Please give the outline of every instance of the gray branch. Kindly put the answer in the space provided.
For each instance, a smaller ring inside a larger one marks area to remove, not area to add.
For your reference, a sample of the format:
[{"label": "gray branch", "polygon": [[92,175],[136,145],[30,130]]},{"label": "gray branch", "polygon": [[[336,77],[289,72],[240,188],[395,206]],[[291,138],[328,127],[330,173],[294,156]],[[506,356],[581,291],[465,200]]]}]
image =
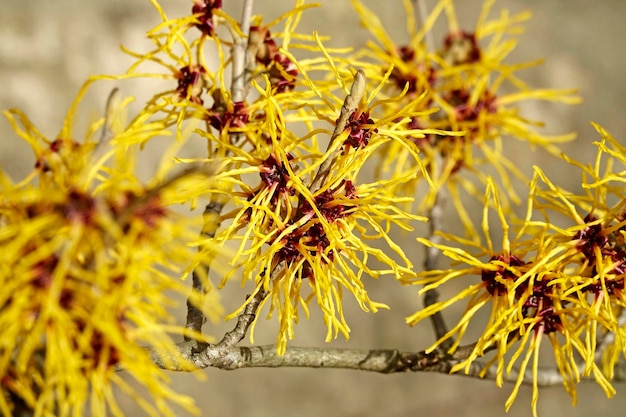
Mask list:
[{"label": "gray branch", "polygon": [[[244,102],[247,93],[246,84],[246,72],[248,41],[253,4],[254,0],[245,0],[242,11],[241,31],[245,37],[241,38],[233,31],[234,43],[232,50],[232,79],[231,90],[233,102]],[[186,327],[190,332],[184,335],[187,342],[195,343],[195,334],[201,333],[206,318],[201,309],[208,287],[204,281],[208,277],[210,269],[208,265],[200,265],[192,272],[192,287],[195,295],[200,299],[195,301],[191,295],[187,301],[187,312]],[[210,203],[205,206],[204,217],[212,217],[219,218],[224,207],[224,202],[216,198],[212,198]],[[211,231],[203,231],[201,234],[204,239],[212,239],[215,235],[215,231],[220,225],[216,225]],[[231,143],[239,143],[242,133],[230,133]]]},{"label": "gray branch", "polygon": [[[447,199],[447,195],[444,188],[439,188],[433,204],[428,213],[428,222],[429,232],[427,238],[435,244],[441,243],[441,238],[436,232],[444,230],[445,221],[444,220],[444,211]],[[437,339],[441,339],[447,334],[448,330],[442,312],[439,311],[430,316],[431,322]],[[434,245],[425,248],[424,271],[436,270],[438,260],[440,256],[440,251]],[[437,303],[439,296],[437,289],[431,289],[425,293],[424,302],[425,308]],[[444,341],[441,345],[442,349],[446,351],[451,347],[454,342],[451,338]]]},{"label": "gray branch", "polygon": [[[205,322],[206,318],[201,308],[204,304],[204,298],[210,288],[204,282],[209,274],[209,267],[206,265],[199,265],[192,273],[192,284],[193,294],[188,297],[187,302],[187,309],[186,328],[192,332],[185,334],[185,341],[195,341],[194,333],[200,333]],[[207,217],[212,215],[218,218],[224,206],[223,202],[211,201],[205,208],[203,216]],[[218,226],[217,224],[215,229],[201,232],[201,236],[206,239],[212,239],[215,235],[214,231]],[[194,295],[199,296],[199,300],[194,300]]]},{"label": "gray branch", "polygon": [[[209,345],[203,352],[193,352],[193,344],[184,342],[176,345],[174,351],[162,349],[148,348],[151,358],[158,367],[173,371],[188,371],[210,367],[228,370],[261,367],[339,368],[384,373],[394,373],[408,371],[425,371],[448,372],[454,363],[442,361],[441,355],[435,352],[428,354],[421,352],[414,353],[406,352],[402,353],[393,349],[374,349],[370,350],[305,347],[287,347],[285,354],[281,356],[276,353],[276,345],[252,346],[229,346]],[[196,367],[191,369],[188,365],[176,359],[181,356]]]},{"label": "gray branch", "polygon": [[[364,70],[358,69],[354,77],[353,83],[351,87],[350,92],[346,97],[342,106],[333,132],[327,147],[327,151],[332,147],[337,137],[345,130],[350,117],[357,109],[365,93],[366,79]],[[342,149],[337,149],[321,164],[310,186],[310,190],[314,193],[320,189],[328,176],[333,165]]]},{"label": "gray branch", "polygon": [[245,99],[247,90],[246,87],[247,82],[246,77],[246,71],[248,43],[250,28],[250,23],[254,0],[245,0],[243,5],[241,23],[240,28],[244,36],[243,38],[239,38],[234,34],[234,44],[232,48],[232,55],[233,59],[232,68],[232,81],[231,90],[233,102],[240,102]]},{"label": "gray branch", "polygon": [[[187,342],[176,345],[176,352],[161,350],[152,348],[148,349],[151,358],[157,366],[172,371],[190,371],[212,367],[225,370],[233,370],[247,368],[281,368],[285,367],[306,368],[327,368],[366,371],[387,374],[406,372],[432,372],[448,374],[454,365],[460,362],[455,357],[446,355],[437,350],[431,353],[419,352],[401,352],[395,349],[353,349],[306,347],[287,347],[284,355],[280,356],[276,352],[276,345],[252,346],[237,346],[221,347],[217,345],[209,345],[206,350],[194,353],[193,345]],[[543,387],[563,384],[562,377],[556,368],[539,369],[537,381],[538,386]],[[480,378],[479,374],[484,366],[478,361],[471,365],[468,374],[460,373],[454,375]],[[626,381],[626,364],[620,363],[615,373],[614,381],[622,382]],[[503,378],[507,382],[516,382],[519,373],[514,370]],[[533,383],[532,371],[526,371],[522,384],[529,385]],[[497,375],[493,366],[487,372],[483,379],[495,379]],[[180,355],[189,362],[185,363],[176,359]]]}]

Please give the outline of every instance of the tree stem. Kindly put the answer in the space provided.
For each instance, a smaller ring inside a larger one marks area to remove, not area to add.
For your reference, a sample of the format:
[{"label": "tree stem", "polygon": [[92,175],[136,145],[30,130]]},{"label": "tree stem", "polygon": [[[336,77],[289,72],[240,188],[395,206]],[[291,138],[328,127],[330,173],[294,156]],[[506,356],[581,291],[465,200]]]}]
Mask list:
[{"label": "tree stem", "polygon": [[[232,76],[231,93],[233,102],[244,102],[247,93],[246,84],[246,73],[248,40],[250,28],[250,23],[254,0],[245,0],[242,11],[241,26],[240,28],[245,37],[239,38],[233,30],[234,41],[232,49]],[[192,288],[193,294],[187,299],[187,313],[186,328],[190,331],[184,335],[185,341],[191,342],[195,341],[194,334],[200,334],[206,318],[201,309],[208,289],[205,282],[208,278],[210,270],[209,265],[200,265],[192,272]],[[201,234],[203,238],[208,239],[215,237],[224,203],[219,197],[213,197],[203,212],[204,224]],[[236,143],[240,141],[241,133],[230,133],[231,142]]]}]

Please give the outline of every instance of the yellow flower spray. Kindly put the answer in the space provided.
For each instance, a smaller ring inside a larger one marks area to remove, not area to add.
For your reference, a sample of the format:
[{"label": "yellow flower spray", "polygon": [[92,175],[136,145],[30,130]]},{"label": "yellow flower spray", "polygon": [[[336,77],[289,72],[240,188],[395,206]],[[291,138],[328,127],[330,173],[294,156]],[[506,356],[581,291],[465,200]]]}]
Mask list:
[{"label": "yellow flower spray", "polygon": [[[132,397],[150,416],[174,415],[173,404],[195,411],[192,400],[173,391],[162,368],[188,371],[221,363],[227,370],[248,365],[252,358],[237,360],[232,348],[253,330],[263,309],[279,323],[276,345],[268,360],[294,360],[289,345],[301,317],[318,307],[327,330],[325,341],[351,334],[343,309],[344,295],[352,296],[364,312],[389,307],[370,298],[367,279],[389,275],[402,284],[421,284],[429,302],[406,320],[411,325],[433,317],[438,338],[421,356],[433,362],[410,362],[426,369],[443,364],[443,369],[514,383],[506,408],[510,407],[522,382],[533,385],[532,409],[536,415],[539,384],[547,379],[538,367],[541,342],[552,345],[556,372],[552,375],[574,398],[580,378],[593,377],[610,396],[615,393],[610,381],[625,350],[623,283],[626,265],[624,169],[626,150],[603,130],[594,167],[567,160],[584,171],[584,196],[563,191],[537,166],[530,181],[526,216],[516,219],[509,204],[522,202],[511,185],[525,177],[503,154],[507,135],[559,154],[558,144],[574,136],[544,137],[519,112],[518,104],[526,99],[578,103],[574,90],[535,90],[526,85],[516,73],[538,63],[510,64],[506,60],[529,14],[490,16],[495,1],[486,1],[473,31],[462,30],[452,0],[440,0],[418,26],[412,1],[404,0],[410,41],[399,46],[388,35],[378,17],[357,0],[351,1],[364,27],[375,39],[360,50],[327,48],[323,35],[297,33],[298,24],[312,5],[298,0],[291,10],[268,24],[245,8],[241,23],[223,12],[221,0],[194,0],[188,16],[170,19],[156,0],[151,1],[163,21],[146,33],[153,49],[143,52],[123,50],[136,60],[124,75],[91,77],[79,93],[55,139],[45,138],[19,110],[4,112],[17,134],[31,146],[37,161],[30,174],[16,182],[0,170],[0,327],[4,331],[0,346],[0,411],[7,417],[23,406],[38,415],[82,415],[88,406],[93,416],[123,415],[111,386]],[[72,134],[79,102],[92,82],[151,77],[169,82],[169,89],[156,92],[128,122],[120,114],[129,101],[114,90],[104,118],[93,124],[83,140]],[[422,271],[393,237],[399,231],[413,231],[416,222],[430,221],[431,235],[417,240],[430,250]],[[159,137],[170,142],[151,179],[139,181],[136,171],[142,147]],[[239,308],[224,314],[217,291],[235,281],[249,291]],[[439,230],[444,193],[448,193],[465,230],[457,235]],[[237,319],[236,327],[217,343],[201,330],[206,319]],[[434,290],[467,275],[481,277],[447,301],[436,301]],[[178,325],[171,316],[171,293],[187,296],[188,322]],[[468,328],[483,307],[491,310],[480,338],[464,346]],[[459,321],[448,330],[441,316],[449,306],[464,299],[468,304]],[[481,199],[483,221],[476,227],[465,207],[464,193]],[[188,140],[204,140],[207,154],[182,158],[181,150]],[[446,19],[449,34],[436,46],[431,31],[439,19]],[[139,394],[116,373],[124,370],[148,390],[147,398]],[[204,55],[209,44],[216,52],[220,64],[212,70]],[[454,262],[448,270],[432,267],[440,254]],[[395,361],[378,371],[407,370],[409,362]],[[563,213],[572,223],[558,228],[550,218]],[[228,252],[228,261],[216,268],[215,256]],[[504,234],[500,245],[491,241],[499,230]],[[369,355],[352,366],[364,370]],[[298,358],[300,366],[324,366]],[[482,172],[486,165],[497,174],[495,178]],[[189,207],[191,214],[181,215],[178,205]]]}]

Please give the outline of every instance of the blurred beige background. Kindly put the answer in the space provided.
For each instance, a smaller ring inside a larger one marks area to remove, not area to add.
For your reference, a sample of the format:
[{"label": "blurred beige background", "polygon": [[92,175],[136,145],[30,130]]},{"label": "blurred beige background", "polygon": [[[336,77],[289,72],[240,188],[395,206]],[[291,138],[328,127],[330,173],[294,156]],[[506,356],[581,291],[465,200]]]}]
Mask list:
[{"label": "blurred beige background", "polygon": [[[57,133],[66,110],[84,80],[91,74],[124,72],[131,60],[118,50],[121,43],[135,50],[147,47],[142,34],[158,22],[158,15],[147,0],[0,0],[0,108],[16,107],[25,111],[45,135],[52,137]],[[334,416],[338,417],[481,416],[504,416],[504,403],[512,386],[497,389],[492,381],[479,381],[462,377],[431,374],[375,375],[349,371],[284,369],[271,370],[256,369],[231,372],[207,369],[205,380],[199,381],[192,375],[171,375],[179,390],[195,397],[205,416]],[[565,146],[566,153],[589,163],[596,152],[590,143],[598,138],[588,121],[599,122],[619,139],[626,128],[625,108],[626,82],[623,71],[626,60],[623,43],[626,38],[626,0],[500,0],[496,6],[518,11],[528,8],[535,14],[513,58],[520,62],[545,57],[548,62],[541,67],[527,71],[525,79],[536,87],[579,87],[585,102],[577,108],[539,103],[525,106],[525,116],[547,120],[551,132],[577,131],[579,135],[577,142]],[[358,313],[349,299],[348,319],[352,327],[351,347],[422,350],[432,341],[431,330],[426,326],[406,328],[403,318],[421,306],[415,288],[402,288],[388,279],[371,284],[372,299],[393,305],[393,311],[369,315]],[[618,397],[609,401],[594,383],[580,384],[578,407],[572,409],[570,400],[561,386],[541,391],[538,409],[541,416],[621,416],[626,403],[626,384],[617,385]],[[356,26],[357,20],[348,0],[322,0],[324,7],[307,12],[299,30],[308,33],[315,29],[333,37],[332,45],[362,45],[367,37],[366,32]],[[32,168],[33,160],[27,149],[11,131],[5,119],[0,121],[0,166],[18,178]],[[529,153],[526,145],[515,142],[511,153],[519,165],[540,164],[563,186],[572,188],[579,177],[576,171],[542,153]],[[396,39],[405,40],[402,0],[369,1],[365,4],[374,9]],[[297,329],[295,345],[321,345],[324,334],[317,315]],[[83,106],[86,117],[92,120],[101,114],[106,97],[113,84],[97,87],[89,93]],[[267,11],[266,22],[288,9],[292,2],[285,0],[256,0],[256,13]],[[471,29],[481,4],[481,0],[459,0],[459,11],[466,28]],[[530,389],[523,387],[508,416],[530,416]],[[191,0],[162,0],[162,4],[172,17],[190,13]],[[138,103],[147,96],[146,85],[123,83],[123,94],[138,96]],[[225,0],[225,9],[239,17],[241,1]],[[270,332],[258,331],[257,343],[273,343],[274,337]],[[141,415],[133,402],[123,403],[128,415]],[[228,292],[235,295],[234,306],[244,297],[235,284]],[[218,335],[231,325],[209,329]],[[420,251],[411,238],[408,250]],[[159,158],[148,156],[147,165]],[[259,327],[274,328],[261,321]],[[348,345],[338,340],[336,346]]]}]

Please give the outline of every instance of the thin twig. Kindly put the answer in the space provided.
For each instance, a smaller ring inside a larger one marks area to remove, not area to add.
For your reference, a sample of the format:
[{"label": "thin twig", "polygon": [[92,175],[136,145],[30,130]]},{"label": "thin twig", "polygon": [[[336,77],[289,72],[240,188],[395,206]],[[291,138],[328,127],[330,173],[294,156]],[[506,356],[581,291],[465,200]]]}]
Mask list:
[{"label": "thin twig", "polygon": [[120,105],[120,92],[118,87],[114,87],[110,93],[107,99],[105,107],[105,116],[100,139],[98,146],[106,145],[113,137],[115,133],[114,131],[117,117],[117,113],[119,110],[118,106]]},{"label": "thin twig", "polygon": [[[564,383],[563,373],[557,368],[543,368],[537,370],[536,377],[536,383],[538,387],[544,387],[558,385]],[[483,377],[480,374],[484,372],[484,378],[491,379],[496,379],[498,373],[497,369],[497,365],[491,365],[485,372],[484,370],[486,365],[480,360],[475,360],[469,367],[465,375],[472,377]],[[603,352],[608,346],[614,342],[615,336],[613,332],[608,332],[598,339],[594,359],[596,363],[601,362]],[[476,343],[459,347],[450,357],[455,361],[459,362],[468,358],[475,346]],[[613,381],[622,382],[626,382],[626,363],[622,362],[615,365]],[[519,370],[515,368],[509,373],[502,373],[502,381],[515,383],[519,376]],[[531,384],[534,378],[532,369],[527,369],[523,377],[522,384]],[[618,327],[623,327],[626,323],[626,309],[622,309],[618,317]],[[576,366],[579,374],[584,375],[585,371],[588,367],[584,361],[579,361]],[[484,354],[497,348],[495,344],[490,346],[482,352]],[[509,335],[509,340],[512,340],[513,335]],[[585,379],[593,379],[589,377]]]},{"label": "thin twig", "polygon": [[99,159],[104,155],[104,151],[109,143],[115,136],[115,130],[120,121],[119,111],[123,111],[119,108],[121,101],[119,88],[115,87],[110,93],[107,99],[105,107],[104,120],[99,141],[98,141],[90,158],[91,158],[90,166],[98,162]]},{"label": "thin twig", "polygon": [[248,300],[243,312],[238,317],[237,323],[234,329],[226,333],[223,338],[215,347],[216,351],[226,352],[226,350],[239,343],[245,336],[250,326],[256,318],[256,313],[259,306],[268,294],[265,290],[260,289]]},{"label": "thin twig", "polygon": [[[245,100],[246,94],[246,68],[248,41],[253,4],[254,0],[245,0],[242,12],[241,30],[245,37],[240,38],[233,32],[234,42],[232,49],[232,69],[233,67],[231,90],[232,102],[241,102]],[[190,331],[184,336],[186,342],[195,342],[194,334],[201,333],[203,324],[207,321],[201,309],[209,287],[203,281],[208,278],[210,269],[209,265],[200,265],[192,272],[192,288],[193,294],[187,299],[187,313],[186,328]],[[216,231],[219,226],[219,220],[225,203],[218,197],[213,197],[203,212],[204,224],[201,236],[205,239],[212,239],[215,235]],[[231,133],[231,142],[236,143],[240,141],[241,133]],[[199,250],[204,249],[200,246]]]},{"label": "thin twig", "polygon": [[[546,387],[559,385],[563,384],[563,376],[557,368],[547,368],[543,369],[538,369],[536,373],[536,385],[539,387]],[[492,380],[496,380],[498,376],[497,365],[491,365],[481,377],[485,366],[481,361],[475,361],[470,366],[467,373],[460,373],[460,375],[471,377],[477,377]],[[510,373],[504,372],[502,374],[502,381],[510,383],[516,383],[519,376],[519,369],[513,368]],[[524,374],[522,381],[522,384],[527,385],[532,385],[535,379],[532,369],[527,369]]]},{"label": "thin twig", "polygon": [[[363,70],[358,69],[354,77],[354,80],[349,93],[346,97],[340,111],[340,114],[336,122],[334,130],[331,137],[327,148],[327,152],[333,145],[336,139],[346,128],[349,119],[353,112],[356,111],[364,95],[366,83],[366,78]],[[310,189],[313,194],[320,189],[328,176],[333,165],[341,150],[339,147],[326,159],[322,162],[311,184]]]},{"label": "thin twig", "polygon": [[[204,281],[208,278],[210,269],[209,265],[201,264],[195,268],[192,274],[192,293],[187,300],[187,310],[186,327],[189,331],[184,335],[185,341],[191,341],[195,340],[195,334],[201,333],[202,327],[207,320],[201,308],[204,304],[205,297],[208,292],[209,288]],[[216,230],[219,226],[219,218],[225,203],[213,199],[205,208],[203,215],[204,221],[204,225],[201,234],[203,239],[211,239],[215,237]],[[203,250],[205,246],[201,246],[198,250]],[[211,219],[215,222],[211,224]]]},{"label": "thin twig", "polygon": [[[539,387],[546,387],[560,385],[564,384],[564,378],[563,374],[557,367],[552,368],[541,368],[536,371],[536,378],[533,374],[533,369],[529,368],[525,370],[522,380],[522,384],[527,385],[531,385],[535,383]],[[474,361],[469,367],[466,373],[459,373],[459,375],[482,378],[492,380],[496,380],[498,375],[497,365],[492,365],[485,371],[485,365],[480,361]],[[615,365],[612,382],[626,382],[626,363],[622,362]],[[513,368],[510,373],[502,372],[502,381],[510,383],[516,383],[519,377],[519,369]],[[586,364],[581,362],[577,366],[579,374],[584,375]],[[593,380],[593,376],[582,376],[582,380]]]},{"label": "thin twig", "polygon": [[243,7],[241,21],[241,30],[244,36],[240,40],[234,33],[234,44],[232,48],[232,56],[233,60],[232,67],[232,81],[231,90],[233,102],[240,102],[244,100],[246,96],[246,86],[247,82],[246,77],[246,71],[248,43],[250,28],[250,23],[253,7],[254,0],[245,0]]},{"label": "thin twig", "polygon": [[[426,0],[413,0],[417,7],[417,11],[419,22],[423,25],[426,21],[428,17],[428,10],[426,4]],[[433,34],[431,30],[425,32],[425,41],[428,51],[433,52],[435,47],[435,44]]]},{"label": "thin twig", "polygon": [[[436,244],[440,243],[441,238],[435,233],[444,229],[443,213],[445,208],[447,197],[444,188],[439,188],[433,206],[430,208],[428,216],[429,220],[429,231],[427,239]],[[437,312],[430,317],[436,337],[440,339],[446,335],[448,330],[442,312]],[[440,252],[436,247],[432,246],[426,248],[424,264],[424,271],[436,270],[437,266],[437,262],[439,258]],[[413,0],[417,8],[417,16],[420,23],[424,24],[428,17],[428,11],[424,0]],[[437,302],[439,295],[437,289],[432,289],[425,293],[424,303],[425,307],[429,307]],[[425,39],[428,49],[432,51],[434,47],[434,42],[431,31],[426,31]],[[441,344],[441,349],[447,352],[454,342],[452,339],[448,339]]]},{"label": "thin twig", "polygon": [[[446,191],[441,187],[437,192],[433,206],[430,208],[428,218],[429,231],[427,239],[436,245],[441,242],[441,237],[435,233],[444,229],[444,224],[443,217],[446,200]],[[447,334],[448,330],[442,312],[439,311],[429,317],[431,321],[437,339],[441,339]],[[424,264],[424,271],[436,270],[440,252],[434,245],[426,248]],[[425,308],[429,307],[438,301],[439,295],[435,288],[425,292],[424,304]],[[448,338],[441,344],[441,348],[447,352],[454,342],[453,338]]]}]

